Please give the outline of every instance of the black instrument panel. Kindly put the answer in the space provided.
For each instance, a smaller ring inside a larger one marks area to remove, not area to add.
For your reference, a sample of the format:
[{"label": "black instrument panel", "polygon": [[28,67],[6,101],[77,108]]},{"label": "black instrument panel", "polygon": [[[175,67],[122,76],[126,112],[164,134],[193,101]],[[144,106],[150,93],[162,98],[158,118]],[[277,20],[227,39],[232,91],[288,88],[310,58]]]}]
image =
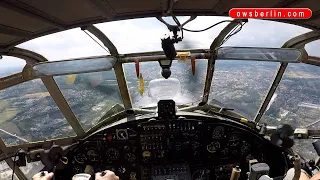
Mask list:
[{"label": "black instrument panel", "polygon": [[232,167],[239,165],[242,171],[240,179],[247,179],[245,173],[248,172],[248,161],[252,159],[256,159],[260,162],[264,162],[268,163],[271,169],[270,173],[271,177],[283,175],[285,171],[284,167],[286,163],[281,149],[273,145],[251,129],[239,123],[235,122],[210,118],[203,118],[200,120],[192,118],[181,120],[144,120],[127,122],[107,129],[103,129],[83,140],[78,147],[68,154],[68,158],[73,163],[67,168],[72,168],[72,174],[83,173],[87,165],[91,166],[95,172],[97,172],[107,169],[114,171],[121,179],[128,179],[132,180],[139,179],[166,179],[170,176],[171,179],[230,179],[230,175]]}]

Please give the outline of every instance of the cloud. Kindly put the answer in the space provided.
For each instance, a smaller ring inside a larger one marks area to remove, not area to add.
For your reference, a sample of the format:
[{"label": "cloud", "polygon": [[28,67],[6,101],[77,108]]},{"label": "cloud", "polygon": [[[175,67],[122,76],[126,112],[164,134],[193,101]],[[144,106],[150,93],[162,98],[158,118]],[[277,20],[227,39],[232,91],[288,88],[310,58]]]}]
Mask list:
[{"label": "cloud", "polygon": [[305,45],[305,48],[308,54],[309,55],[313,56],[317,56],[320,57],[320,53],[319,49],[320,45],[320,40],[316,40],[316,41],[311,42]]},{"label": "cloud", "polygon": [[[160,38],[165,34],[169,32],[166,26],[160,22],[155,18],[143,18],[141,19],[126,20],[99,24],[95,25],[106,34],[115,45],[120,53],[144,52],[149,51],[157,51],[162,50]],[[79,28],[69,30],[45,36],[20,44],[19,47],[34,51],[44,56],[51,61],[88,56],[109,54],[104,50],[89,37]],[[250,20],[240,32],[229,39],[224,45],[235,46],[251,46],[274,47],[280,47],[283,43],[297,35],[310,31],[308,29],[293,25],[270,21]],[[183,48],[186,43],[193,48],[202,48],[207,49],[214,39],[227,24],[227,22],[214,27],[207,31],[199,33],[184,32],[184,42],[176,45],[177,50]],[[209,26],[222,20],[231,19],[227,17],[213,17],[208,16],[204,17],[199,17],[185,26],[185,28],[198,30]],[[179,17],[181,22],[185,21],[188,17]],[[173,23],[172,18],[165,18],[166,21]],[[308,46],[311,52],[315,47]]]},{"label": "cloud", "polygon": [[23,60],[22,59],[8,56],[2,56],[2,59],[0,59],[0,70],[3,66],[3,68],[12,67],[21,67],[21,71],[24,66],[25,66],[26,62]]}]

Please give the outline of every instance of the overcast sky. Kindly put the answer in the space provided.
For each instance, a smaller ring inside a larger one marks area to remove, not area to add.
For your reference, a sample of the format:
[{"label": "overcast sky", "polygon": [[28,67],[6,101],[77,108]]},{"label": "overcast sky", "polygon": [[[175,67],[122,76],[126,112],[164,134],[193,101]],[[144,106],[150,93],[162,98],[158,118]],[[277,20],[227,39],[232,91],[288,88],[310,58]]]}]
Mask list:
[{"label": "overcast sky", "polygon": [[[143,18],[145,19],[126,20],[99,24],[95,25],[104,32],[116,46],[120,53],[126,53],[152,51],[161,50],[161,46],[160,37],[169,32],[165,26],[155,18]],[[98,45],[79,28],[74,29],[38,38],[22,44],[18,45],[18,47],[34,51],[42,55],[51,61],[72,58],[96,55],[104,55],[108,53]],[[254,20],[250,20],[240,32],[228,40],[224,45],[237,46],[249,46],[272,47],[280,47],[284,42],[293,37],[309,31],[308,29],[293,25],[268,21]],[[184,41],[194,48],[208,48],[213,40],[218,34],[228,23],[223,23],[205,32],[197,33],[184,32]],[[185,28],[197,30],[202,29],[222,20],[229,19],[224,17],[199,17],[187,25],[186,24]],[[15,58],[5,57],[0,62],[0,69],[4,67],[20,66],[23,67],[24,61]],[[315,47],[319,47],[320,43],[316,42],[306,47],[309,54],[320,56],[320,52]],[[187,17],[178,18],[183,22]],[[166,20],[172,22],[171,18],[166,18]],[[177,49],[182,48],[178,44]]]}]

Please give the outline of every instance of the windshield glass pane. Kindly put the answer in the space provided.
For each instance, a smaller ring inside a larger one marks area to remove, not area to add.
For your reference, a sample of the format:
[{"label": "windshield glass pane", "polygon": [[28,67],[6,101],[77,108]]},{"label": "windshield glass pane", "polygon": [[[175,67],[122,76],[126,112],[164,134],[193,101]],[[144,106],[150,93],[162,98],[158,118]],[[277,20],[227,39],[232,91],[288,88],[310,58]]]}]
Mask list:
[{"label": "windshield glass pane", "polygon": [[251,48],[245,47],[223,47],[218,49],[218,52],[217,59],[236,60],[243,60],[264,61],[285,62],[292,62],[294,63],[298,61],[302,54],[299,50],[293,49],[268,48],[255,48],[249,47]]},{"label": "windshield glass pane", "polygon": [[[168,28],[163,23],[159,21],[155,18],[143,18],[139,19],[136,19],[119,21],[97,24],[97,26],[100,30],[106,34],[115,45],[120,53],[146,52],[149,51],[162,51],[160,38],[169,33]],[[184,40],[181,42],[175,45],[177,49],[204,48],[208,49],[213,40],[219,33],[228,23],[223,23],[206,31],[199,33],[195,33],[184,31]],[[226,19],[231,19],[228,17],[197,17],[196,19],[185,26],[185,28],[194,29],[201,29],[206,28],[211,25]],[[174,24],[174,23],[171,17],[167,17],[163,19],[170,24]],[[187,21],[188,17],[178,17],[181,22]]]},{"label": "windshield glass pane", "polygon": [[286,123],[291,125],[295,128],[300,127],[306,127],[309,129],[319,129],[320,125],[319,121],[320,113],[320,67],[304,64],[289,64],[274,95],[273,96],[265,113],[261,120],[271,126]]},{"label": "windshield glass pane", "polygon": [[39,172],[44,168],[44,166],[41,161],[37,161],[39,162],[35,162],[27,163],[26,166],[23,166],[19,167],[20,169],[25,175],[28,179],[32,179],[33,176]]},{"label": "windshield glass pane", "polygon": [[0,59],[0,78],[14,74],[22,71],[26,63],[24,60],[18,58],[7,56],[2,56],[2,59]]},{"label": "windshield glass pane", "polygon": [[[0,164],[0,179],[7,180],[11,180],[12,174],[12,170],[5,161],[1,161]],[[14,173],[14,180],[19,180],[17,176]]]},{"label": "windshield glass pane", "polygon": [[320,57],[320,53],[319,49],[320,45],[320,40],[316,40],[316,41],[311,42],[305,45],[305,48],[309,56],[313,56]]},{"label": "windshield glass pane", "polygon": [[[165,34],[170,33],[166,26],[155,18],[142,18],[140,19],[127,20],[97,24],[97,27],[108,36],[115,45],[120,53],[127,53],[153,51],[162,51],[160,38]],[[272,47],[279,48],[288,40],[296,36],[311,31],[308,29],[293,25],[271,21],[250,19],[248,23],[245,24],[240,32],[230,38],[223,46],[249,46]],[[181,49],[202,48],[209,49],[210,46],[214,39],[228,23],[228,22],[218,25],[206,31],[200,32],[192,32],[184,31],[184,37],[183,41],[175,45],[177,49]],[[214,24],[224,20],[232,20],[228,17],[200,16],[183,27],[190,30],[198,30],[206,28]],[[174,24],[171,17],[163,18],[169,23]],[[186,21],[189,17],[179,17],[180,22]]]},{"label": "windshield glass pane", "polygon": [[115,76],[114,69],[109,71],[99,72],[79,74],[75,75],[59,76],[55,77],[56,82],[77,118],[80,122],[84,129],[87,130],[94,126],[102,117],[106,118],[114,114],[112,113],[108,113],[107,116],[104,116],[111,108],[117,104],[120,104],[122,107],[122,102],[117,81]]},{"label": "windshield glass pane", "polygon": [[144,93],[140,95],[138,87],[138,79],[136,75],[135,64],[133,63],[124,64],[125,73],[128,86],[132,101],[134,107],[151,107],[156,106],[160,99],[173,99],[176,101],[176,105],[178,105],[197,102],[201,100],[203,91],[206,73],[207,60],[196,60],[195,67],[195,75],[192,75],[191,64],[189,59],[188,61],[184,62],[173,61],[171,69],[171,75],[168,81],[164,79],[161,74],[161,67],[157,61],[149,62],[144,62],[140,63],[140,71],[144,79],[145,89]]},{"label": "windshield glass pane", "polygon": [[13,86],[0,91],[0,136],[7,145],[12,145],[21,144],[30,141],[37,141],[69,136],[73,136],[76,135],[57,106],[44,85],[40,79],[36,79],[34,80]]},{"label": "windshield glass pane", "polygon": [[211,93],[209,97],[209,101],[214,99],[213,103],[217,104],[217,105],[229,108],[233,108],[235,112],[236,112],[251,120],[253,120],[270,86],[274,79],[277,67],[280,63],[270,62],[244,61],[227,60],[217,60],[212,83],[211,88]]},{"label": "windshield glass pane", "polygon": [[[18,45],[17,47],[26,49],[38,53],[42,55],[50,61],[70,59],[71,58],[75,58],[93,56],[107,55],[108,53],[103,49],[84,32],[80,28],[72,29],[52,34],[40,37],[23,43]],[[90,35],[95,39],[96,39],[94,35]]]},{"label": "windshield glass pane", "polygon": [[318,155],[315,150],[314,146],[311,144],[317,140],[311,139],[294,139],[295,143],[293,147],[292,148],[294,151],[307,160],[314,160]]},{"label": "windshield glass pane", "polygon": [[223,46],[243,46],[248,47],[252,46],[261,47],[269,47],[278,48],[282,46],[285,42],[294,37],[311,31],[310,29],[305,28],[291,24],[283,23],[272,21],[265,20],[249,19],[249,22],[244,25],[241,31],[230,38]]},{"label": "windshield glass pane", "polygon": [[[142,18],[138,19],[133,19],[95,24],[117,47],[119,53],[128,53],[152,51],[162,51],[160,38],[169,33],[169,31],[166,26],[155,18]],[[37,38],[21,44],[17,47],[28,49],[43,55],[50,60],[55,60],[82,57],[104,55],[109,54],[79,28],[73,29]],[[223,46],[250,46],[273,47],[279,47],[288,40],[296,36],[309,31],[308,29],[293,25],[271,21],[250,19],[248,23],[245,24],[240,32],[230,38]],[[184,37],[183,41],[175,45],[177,49],[203,48],[208,49],[215,38],[228,23],[228,21],[203,32],[192,32],[184,31]],[[204,29],[214,24],[224,20],[232,20],[228,17],[200,16],[183,27],[190,30],[199,30]],[[163,19],[171,24],[175,24],[170,16]],[[190,17],[178,17],[181,23],[187,20]],[[95,36],[91,35],[94,39],[98,39]]]}]

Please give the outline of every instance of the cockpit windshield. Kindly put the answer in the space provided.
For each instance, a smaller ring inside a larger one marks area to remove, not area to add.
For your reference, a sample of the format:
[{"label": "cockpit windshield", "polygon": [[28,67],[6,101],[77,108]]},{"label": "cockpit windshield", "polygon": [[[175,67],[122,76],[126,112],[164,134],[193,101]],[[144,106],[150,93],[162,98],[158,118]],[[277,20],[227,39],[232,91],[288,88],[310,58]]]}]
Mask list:
[{"label": "cockpit windshield", "polygon": [[[35,79],[4,89],[0,91],[0,135],[7,145],[12,145],[63,137],[75,136],[76,134],[59,108],[56,100],[43,79]],[[202,100],[207,74],[208,60],[203,58],[195,59],[195,72],[193,76],[190,59],[173,60],[171,69],[172,73],[170,78],[166,81],[161,75],[161,68],[157,61],[140,62],[140,70],[141,76],[144,80],[144,90],[139,89],[139,79],[137,75],[135,62],[124,63],[123,68],[126,82],[132,103],[132,108],[142,108],[155,107],[160,99],[174,99],[178,105],[192,104],[196,105]],[[221,106],[232,109],[250,120],[254,120],[259,109],[275,77],[280,63],[259,61],[217,59],[213,75],[209,96],[209,101],[219,102]],[[124,110],[124,102],[121,91],[124,89],[123,84],[119,84],[119,77],[113,69],[108,71],[58,76],[53,77],[62,94],[70,107],[72,112],[81,125],[85,132],[99,123],[104,118],[111,117],[114,107]],[[320,76],[318,67],[310,65],[296,64],[289,63],[286,71],[265,113],[261,120],[271,125],[276,125],[283,122],[289,123],[297,127],[303,126],[317,128],[311,123],[319,118],[320,94]],[[162,51],[160,37],[168,31],[166,27],[154,17],[97,24],[98,28],[110,38],[117,48],[120,54],[156,51]],[[86,34],[78,28],[35,39],[19,45],[17,47],[28,49],[43,55],[50,61],[87,56],[107,55],[111,54],[101,47]],[[286,40],[311,30],[288,24],[268,21],[250,20],[239,33],[230,38],[223,46],[262,47],[280,48]],[[211,43],[227,23],[225,23],[202,33],[186,32],[184,41],[176,46],[177,50],[192,49],[209,49]],[[211,24],[229,18],[199,17],[184,28],[195,30],[204,28]],[[24,64],[19,66],[19,71],[13,68],[9,68],[8,58],[4,56],[0,63],[0,78],[22,71]],[[308,52],[316,52],[317,48],[312,48]],[[187,17],[179,17],[182,22]],[[311,110],[305,111],[306,107]],[[168,22],[172,21],[167,18]]]}]

